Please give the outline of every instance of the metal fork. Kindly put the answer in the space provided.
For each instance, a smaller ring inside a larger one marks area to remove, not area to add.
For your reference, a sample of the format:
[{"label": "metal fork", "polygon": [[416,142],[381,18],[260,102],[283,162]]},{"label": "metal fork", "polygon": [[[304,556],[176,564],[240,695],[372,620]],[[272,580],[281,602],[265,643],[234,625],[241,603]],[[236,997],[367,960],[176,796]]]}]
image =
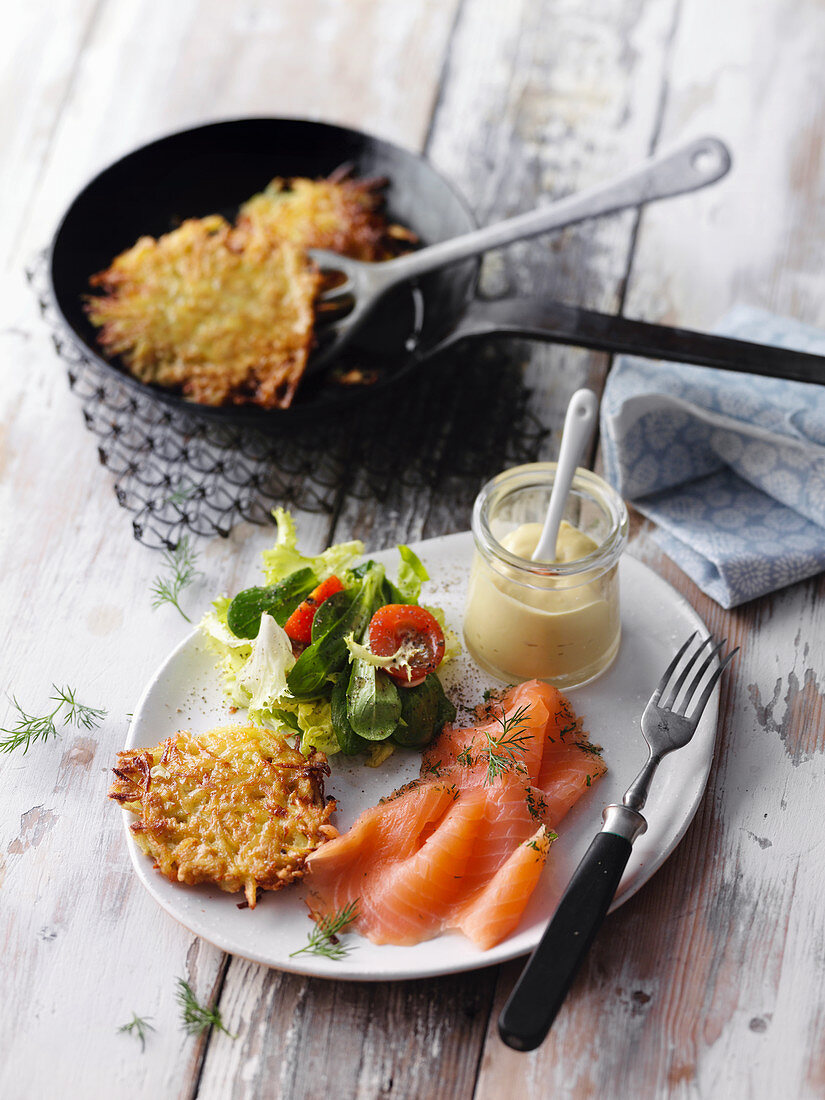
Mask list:
[{"label": "metal fork", "polygon": [[378,264],[361,261],[322,249],[309,249],[309,254],[323,271],[342,273],[343,280],[320,294],[316,302],[317,337],[324,340],[312,354],[306,372],[315,372],[341,351],[377,304],[391,288],[429,272],[507,244],[578,223],[586,219],[623,210],[653,200],[667,198],[701,188],[723,177],[732,165],[730,155],[724,144],[712,136],[690,141],[675,150],[653,157],[637,168],[612,181],[507,220]]},{"label": "metal fork", "polygon": [[[633,841],[648,828],[642,813],[654,774],[664,756],[690,742],[716,684],[738,649],[716,661],[727,639],[715,644],[712,635],[702,641],[674,680],[679,663],[698,637],[696,632],[683,645],[663,675],[642,716],[641,729],[649,747],[649,758],[626,792],[621,805],[608,805],[603,812],[603,825],[576,870],[542,938],[532,954],[499,1019],[499,1034],[506,1044],[519,1051],[533,1050],[542,1042],[552,1024],[610,906],[631,853]],[[688,713],[689,708],[714,661],[718,663]]]}]

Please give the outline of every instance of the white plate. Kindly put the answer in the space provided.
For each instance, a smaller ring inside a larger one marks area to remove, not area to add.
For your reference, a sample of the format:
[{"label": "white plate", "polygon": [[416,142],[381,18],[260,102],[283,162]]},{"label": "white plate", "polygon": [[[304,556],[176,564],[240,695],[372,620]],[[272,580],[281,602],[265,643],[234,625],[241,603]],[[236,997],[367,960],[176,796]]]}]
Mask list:
[{"label": "white plate", "polygon": [[[158,903],[188,929],[226,951],[280,969],[318,976],[357,980],[393,980],[451,973],[491,965],[525,953],[533,949],[564,887],[600,824],[603,805],[618,801],[647,756],[639,726],[642,710],[672,655],[695,629],[706,630],[693,608],[664,581],[644,565],[627,555],[620,564],[623,638],[618,658],[610,670],[595,682],[569,695],[593,741],[602,745],[609,771],[562,821],[544,874],[514,935],[484,953],[458,933],[449,933],[412,947],[376,946],[354,933],[347,936],[353,950],[341,961],[291,953],[305,944],[310,927],[301,885],[276,893],[265,893],[255,911],[238,908],[239,894],[226,894],[213,887],[175,884],[158,874],[127,832],[129,848],[138,877]],[[713,754],[718,708],[718,687],[689,746],[664,759],[645,812],[649,828],[637,841],[613,906],[620,905],[646,882],[678,844],[694,814],[704,790]],[[128,747],[151,746],[184,727],[197,732],[244,718],[230,713],[211,656],[194,632],[169,656],[143,694],[130,729]],[[339,799],[337,826],[347,828],[361,811],[419,772],[420,754],[398,750],[381,768],[371,769],[338,755],[326,791]],[[425,590],[426,602],[444,607],[451,626],[460,632],[472,538],[469,532],[430,540],[415,547],[432,577]],[[455,702],[473,706],[492,681],[464,654],[443,671],[445,686]],[[372,555],[394,573],[399,556],[392,550]],[[125,824],[135,819],[124,810]]]}]

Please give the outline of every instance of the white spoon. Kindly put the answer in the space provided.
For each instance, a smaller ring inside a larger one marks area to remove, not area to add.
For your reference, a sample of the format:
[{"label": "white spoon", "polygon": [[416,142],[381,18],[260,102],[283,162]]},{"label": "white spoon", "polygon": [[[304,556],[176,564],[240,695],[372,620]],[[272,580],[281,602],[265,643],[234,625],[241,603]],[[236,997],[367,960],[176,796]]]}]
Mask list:
[{"label": "white spoon", "polygon": [[565,418],[556,474],[541,535],[531,560],[542,562],[552,562],[557,560],[556,545],[559,529],[570,488],[585,445],[589,439],[595,424],[598,407],[598,400],[595,393],[587,389],[579,389],[571,398]]}]

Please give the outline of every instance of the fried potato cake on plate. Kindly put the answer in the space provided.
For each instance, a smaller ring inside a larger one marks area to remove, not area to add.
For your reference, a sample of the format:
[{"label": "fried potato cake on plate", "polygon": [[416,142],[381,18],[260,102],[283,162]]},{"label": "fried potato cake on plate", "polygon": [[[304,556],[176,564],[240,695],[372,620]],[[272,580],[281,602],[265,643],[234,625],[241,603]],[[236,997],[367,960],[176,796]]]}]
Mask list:
[{"label": "fried potato cake on plate", "polygon": [[145,235],[89,281],[104,293],[87,298],[86,309],[92,323],[99,327],[98,341],[107,353],[120,355],[129,371],[143,382],[179,389],[187,399],[210,406],[251,403],[267,408],[288,407],[303,374],[313,338],[313,303],[320,284],[320,275],[302,251],[291,242],[265,233],[237,233],[223,217],[215,215],[183,222],[179,228],[156,239]]},{"label": "fried potato cake on plate", "polygon": [[184,730],[153,748],[120,751],[109,796],[139,818],[130,827],[137,844],[154,859],[156,868],[170,880],[191,884],[213,882],[226,892],[244,891],[249,908],[255,908],[258,890],[277,890],[303,876],[308,855],[338,832],[328,821],[335,808],[335,800],[325,801],[323,779],[330,772],[323,752],[306,758],[275,731],[249,725],[234,725],[196,735]]}]

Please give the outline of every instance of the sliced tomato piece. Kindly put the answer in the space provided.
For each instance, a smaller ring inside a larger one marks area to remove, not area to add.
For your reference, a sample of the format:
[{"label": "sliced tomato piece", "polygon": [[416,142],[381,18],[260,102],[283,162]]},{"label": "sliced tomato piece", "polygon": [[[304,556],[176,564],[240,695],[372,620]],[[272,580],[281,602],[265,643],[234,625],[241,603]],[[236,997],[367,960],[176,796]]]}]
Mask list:
[{"label": "sliced tomato piece", "polygon": [[313,619],[319,605],[331,596],[343,589],[343,584],[337,576],[332,575],[318,585],[292,613],[284,624],[284,630],[292,641],[302,645],[310,644]]},{"label": "sliced tomato piece", "polygon": [[444,635],[438,622],[430,612],[418,605],[388,604],[376,611],[370,622],[368,630],[370,651],[377,656],[397,658],[386,670],[399,686],[413,687],[423,682],[427,675],[435,670],[442,660],[445,649]]}]

